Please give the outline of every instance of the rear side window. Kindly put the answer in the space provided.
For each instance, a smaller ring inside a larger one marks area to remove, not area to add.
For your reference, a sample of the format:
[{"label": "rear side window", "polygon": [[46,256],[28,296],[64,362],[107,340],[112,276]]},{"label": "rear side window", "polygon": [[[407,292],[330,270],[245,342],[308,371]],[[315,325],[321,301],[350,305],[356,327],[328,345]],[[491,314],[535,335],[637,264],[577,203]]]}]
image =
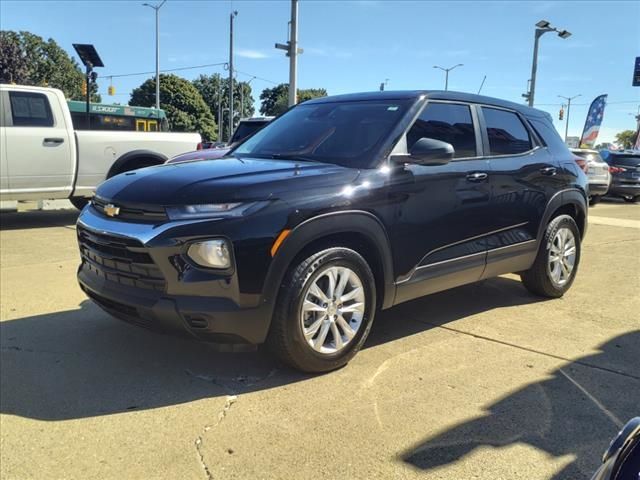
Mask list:
[{"label": "rear side window", "polygon": [[9,92],[13,126],[50,127],[54,125],[53,115],[47,97],[43,94],[27,92]]},{"label": "rear side window", "polygon": [[490,150],[490,155],[506,155],[523,153],[532,149],[532,142],[528,131],[518,116],[512,112],[486,107],[482,107],[482,110],[488,134]]},{"label": "rear side window", "polygon": [[451,144],[454,148],[456,158],[477,156],[475,133],[470,109],[468,105],[437,103],[429,103],[425,108],[407,134],[407,149],[409,150],[420,138],[425,137],[440,140]]}]

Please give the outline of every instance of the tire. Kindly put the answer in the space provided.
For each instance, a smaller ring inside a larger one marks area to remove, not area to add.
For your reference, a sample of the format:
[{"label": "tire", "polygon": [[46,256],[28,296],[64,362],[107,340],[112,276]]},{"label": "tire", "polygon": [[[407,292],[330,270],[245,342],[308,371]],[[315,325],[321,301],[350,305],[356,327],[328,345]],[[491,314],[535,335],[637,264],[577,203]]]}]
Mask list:
[{"label": "tire", "polygon": [[[317,373],[331,371],[346,365],[360,349],[368,336],[376,312],[376,290],[374,276],[369,266],[362,256],[349,248],[333,247],[313,254],[292,265],[286,275],[280,289],[267,342],[269,348],[280,360],[294,368],[306,372]],[[330,271],[334,275],[335,294],[341,286],[340,280],[347,274],[342,299],[350,295],[354,298],[335,303],[323,303],[317,289],[328,296],[330,292]],[[305,339],[303,328],[307,328],[307,333],[316,332]],[[340,340],[336,340],[335,331],[339,333]],[[351,331],[344,328],[345,322]],[[312,310],[307,309],[313,304]]]},{"label": "tire", "polygon": [[590,206],[594,206],[599,203],[600,203],[602,197],[599,195],[595,195],[589,198],[589,204]]},{"label": "tire", "polygon": [[128,161],[120,168],[116,171],[110,173],[110,175],[106,178],[110,178],[116,175],[127,172],[143,168],[152,166],[161,165],[163,162],[153,158],[142,157],[144,158],[138,158],[132,159]]},{"label": "tire", "polygon": [[625,202],[630,203],[638,203],[636,202],[640,201],[640,196],[636,196],[632,197],[624,197]]},{"label": "tire", "polygon": [[72,197],[68,199],[76,209],[81,210],[88,204],[90,199],[89,198],[81,197]]},{"label": "tire", "polygon": [[[575,278],[579,265],[581,253],[581,239],[579,230],[573,218],[568,215],[561,215],[551,220],[547,227],[535,261],[530,269],[521,273],[521,278],[525,286],[531,293],[548,298],[559,298],[570,288]],[[568,231],[573,236],[575,252],[573,257],[561,255],[553,255],[554,252],[560,251],[565,253],[570,251],[571,242],[567,240],[568,234],[564,242],[557,237]],[[552,255],[560,260],[552,266],[551,259]],[[567,264],[572,265],[568,275],[566,275]],[[555,278],[554,272],[559,272],[559,278]],[[564,268],[560,265],[560,261],[564,264]]]}]

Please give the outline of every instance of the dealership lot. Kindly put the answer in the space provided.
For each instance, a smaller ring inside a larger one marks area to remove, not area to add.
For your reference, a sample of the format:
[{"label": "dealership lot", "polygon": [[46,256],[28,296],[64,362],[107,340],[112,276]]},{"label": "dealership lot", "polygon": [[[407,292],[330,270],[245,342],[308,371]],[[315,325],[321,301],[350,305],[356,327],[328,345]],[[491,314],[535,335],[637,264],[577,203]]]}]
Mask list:
[{"label": "dealership lot", "polygon": [[322,376],[302,375],[277,364],[262,352],[220,353],[205,344],[153,334],[115,320],[85,299],[74,278],[78,262],[73,211],[33,211],[3,214],[0,235],[0,335],[2,356],[0,394],[0,475],[4,478],[382,478],[572,479],[588,478],[618,427],[640,411],[640,205],[607,201],[590,210],[591,217],[579,273],[573,288],[561,300],[545,301],[530,295],[513,274],[409,302],[378,316],[365,348],[345,369]]}]

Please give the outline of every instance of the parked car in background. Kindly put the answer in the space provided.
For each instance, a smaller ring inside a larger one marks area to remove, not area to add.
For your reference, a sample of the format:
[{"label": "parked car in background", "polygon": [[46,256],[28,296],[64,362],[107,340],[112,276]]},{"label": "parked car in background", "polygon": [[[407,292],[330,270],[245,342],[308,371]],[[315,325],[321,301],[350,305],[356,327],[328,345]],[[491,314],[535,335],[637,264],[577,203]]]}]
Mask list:
[{"label": "parked car in background", "polygon": [[275,117],[256,117],[254,118],[244,119],[240,121],[229,143],[218,147],[205,147],[194,152],[189,152],[170,159],[165,163],[179,163],[187,161],[202,160],[211,160],[220,158],[224,156],[234,147],[244,140],[258,131],[271,121]]},{"label": "parked car in background", "polygon": [[582,160],[580,167],[586,172],[589,182],[589,201],[590,205],[594,205],[598,203],[604,195],[606,195],[609,189],[611,181],[611,175],[609,171],[609,165],[603,160],[598,151],[590,149],[583,149],[573,148],[569,150]]},{"label": "parked car in background", "polygon": [[627,151],[608,151],[603,156],[604,161],[609,165],[612,179],[608,194],[610,196],[622,197],[626,201],[632,203],[640,201],[640,151],[625,150]]},{"label": "parked car in background", "polygon": [[587,228],[587,179],[558,134],[548,113],[494,98],[454,92],[386,91],[312,99],[292,108],[235,148],[228,156],[212,162],[188,162],[151,167],[112,178],[99,186],[94,202],[81,213],[76,226],[82,262],[77,274],[80,286],[89,298],[115,317],[134,324],[221,343],[266,343],[277,356],[294,367],[309,372],[329,371],[345,365],[364,344],[377,311],[423,296],[510,272],[519,272],[525,287],[537,295],[558,299],[572,286],[580,263],[581,243]]},{"label": "parked car in background", "polygon": [[194,133],[145,132],[102,130],[74,130],[70,110],[62,91],[50,88],[12,85],[0,85],[0,200],[26,200],[69,199],[74,206],[81,209],[88,201],[98,184],[114,175],[147,166],[162,164],[169,158],[183,152],[195,149],[200,141],[200,134]]}]

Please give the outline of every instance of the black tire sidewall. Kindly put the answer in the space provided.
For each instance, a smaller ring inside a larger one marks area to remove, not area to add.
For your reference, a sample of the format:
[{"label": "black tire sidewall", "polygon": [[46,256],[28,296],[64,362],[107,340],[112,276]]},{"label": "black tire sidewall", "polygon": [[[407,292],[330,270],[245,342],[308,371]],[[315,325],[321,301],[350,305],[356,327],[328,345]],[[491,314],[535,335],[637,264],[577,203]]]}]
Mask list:
[{"label": "black tire sidewall", "polygon": [[[375,281],[371,270],[366,262],[359,254],[352,250],[344,248],[331,248],[320,253],[315,260],[300,272],[300,268],[310,257],[301,262],[295,270],[290,290],[291,297],[286,315],[290,351],[293,357],[304,363],[303,369],[314,371],[328,371],[344,366],[358,352],[368,335],[375,315],[376,301]],[[303,302],[310,284],[328,268],[334,266],[347,267],[354,271],[361,280],[365,295],[365,311],[360,328],[349,344],[342,350],[333,354],[322,354],[314,350],[307,342],[304,337],[300,320]]]}]

